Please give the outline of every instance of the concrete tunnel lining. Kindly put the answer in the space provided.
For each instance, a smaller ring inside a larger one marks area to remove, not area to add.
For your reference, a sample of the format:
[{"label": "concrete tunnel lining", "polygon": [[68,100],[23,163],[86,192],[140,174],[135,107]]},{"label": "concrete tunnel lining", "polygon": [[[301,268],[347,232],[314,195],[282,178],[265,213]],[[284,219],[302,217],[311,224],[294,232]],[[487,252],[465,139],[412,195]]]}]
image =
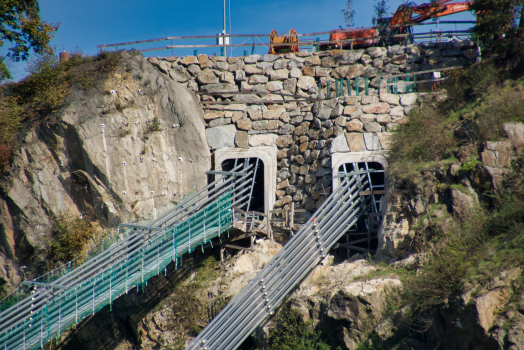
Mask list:
[{"label": "concrete tunnel lining", "polygon": [[[331,157],[332,183],[332,188],[333,190],[337,188],[341,182],[341,178],[335,178],[335,176],[338,172],[338,170],[343,164],[348,163],[376,162],[380,163],[383,167],[386,172],[387,166],[386,151],[365,151],[363,152],[333,153]],[[388,187],[387,178],[385,180],[385,186],[386,192]]]},{"label": "concrete tunnel lining", "polygon": [[214,170],[221,171],[222,169],[222,163],[226,160],[230,159],[249,158],[258,158],[264,163],[264,203],[265,213],[273,209],[275,201],[277,166],[277,148],[269,146],[262,146],[258,147],[252,147],[248,149],[236,148],[224,148],[215,150]]}]

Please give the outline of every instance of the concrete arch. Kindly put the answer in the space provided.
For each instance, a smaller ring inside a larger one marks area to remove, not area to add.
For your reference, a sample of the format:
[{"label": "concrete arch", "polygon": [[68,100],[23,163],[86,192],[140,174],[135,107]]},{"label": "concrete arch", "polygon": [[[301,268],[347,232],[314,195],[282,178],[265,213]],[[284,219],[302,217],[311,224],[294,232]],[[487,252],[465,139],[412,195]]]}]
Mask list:
[{"label": "concrete arch", "polygon": [[222,162],[229,159],[248,158],[258,158],[264,163],[264,205],[266,213],[274,208],[276,188],[277,160],[276,153],[277,155],[277,147],[263,146],[259,147],[253,147],[248,149],[234,148],[229,148],[217,149],[215,152],[215,170],[222,171]]},{"label": "concrete arch", "polygon": [[[336,153],[332,154],[331,158],[332,170],[332,189],[337,188],[340,183],[341,178],[334,178],[340,166],[346,163],[373,162],[377,162],[381,164],[384,168],[384,170],[387,170],[387,165],[388,165],[385,151],[366,151],[362,152]],[[386,188],[388,187],[386,182]]]}]

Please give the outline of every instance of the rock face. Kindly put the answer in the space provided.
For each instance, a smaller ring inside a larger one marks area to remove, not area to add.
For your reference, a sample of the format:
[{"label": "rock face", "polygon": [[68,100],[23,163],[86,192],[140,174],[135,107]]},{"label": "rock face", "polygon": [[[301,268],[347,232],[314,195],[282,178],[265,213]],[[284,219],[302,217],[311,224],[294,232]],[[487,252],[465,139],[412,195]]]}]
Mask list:
[{"label": "rock face", "polygon": [[[102,227],[113,228],[120,223],[135,221],[150,213],[154,215],[166,205],[186,195],[194,189],[203,187],[207,182],[200,175],[210,169],[210,154],[205,135],[203,112],[195,95],[164,73],[159,72],[141,56],[123,52],[121,65],[109,78],[102,82],[99,90],[72,90],[63,108],[59,109],[46,124],[29,130],[23,135],[19,149],[15,150],[13,165],[5,170],[1,182],[0,209],[0,238],[3,243],[0,259],[6,262],[1,276],[14,286],[19,282],[19,269],[21,265],[36,266],[43,253],[53,218],[73,218],[88,216],[101,223]],[[28,269],[25,277],[29,278],[40,271]]]}]

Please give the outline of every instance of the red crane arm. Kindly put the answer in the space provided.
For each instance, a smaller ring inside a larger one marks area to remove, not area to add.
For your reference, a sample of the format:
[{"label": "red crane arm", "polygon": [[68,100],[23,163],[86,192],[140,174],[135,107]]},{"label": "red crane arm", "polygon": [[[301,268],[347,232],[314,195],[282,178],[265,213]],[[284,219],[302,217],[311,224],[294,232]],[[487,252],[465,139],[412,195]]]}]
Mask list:
[{"label": "red crane arm", "polygon": [[[417,7],[416,6],[413,10],[414,13],[420,14],[420,16],[411,19],[411,23],[420,23],[432,18],[436,18],[458,13],[470,10],[470,6],[474,3],[471,1],[464,1],[462,2],[446,3],[439,6],[433,6],[421,8]],[[423,6],[429,4],[424,4]]]}]

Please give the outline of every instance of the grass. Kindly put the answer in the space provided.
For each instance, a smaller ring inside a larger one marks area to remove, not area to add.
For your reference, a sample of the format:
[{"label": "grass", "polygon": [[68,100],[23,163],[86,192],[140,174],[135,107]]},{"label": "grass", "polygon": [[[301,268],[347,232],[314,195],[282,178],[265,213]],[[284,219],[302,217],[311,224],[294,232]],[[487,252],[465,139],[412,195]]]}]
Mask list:
[{"label": "grass", "polygon": [[158,118],[154,118],[151,124],[149,124],[149,125],[144,132],[144,137],[143,135],[144,141],[145,141],[149,139],[150,135],[154,132],[158,132],[162,131],[162,128],[160,127],[161,123]]},{"label": "grass", "polygon": [[[331,350],[331,348],[322,338],[321,332],[313,330],[311,322],[305,322],[299,312],[291,308],[290,304],[286,303],[279,309],[275,318],[275,327],[271,329],[269,337],[269,345],[270,349],[281,350]],[[337,350],[341,348],[339,346]]]}]

